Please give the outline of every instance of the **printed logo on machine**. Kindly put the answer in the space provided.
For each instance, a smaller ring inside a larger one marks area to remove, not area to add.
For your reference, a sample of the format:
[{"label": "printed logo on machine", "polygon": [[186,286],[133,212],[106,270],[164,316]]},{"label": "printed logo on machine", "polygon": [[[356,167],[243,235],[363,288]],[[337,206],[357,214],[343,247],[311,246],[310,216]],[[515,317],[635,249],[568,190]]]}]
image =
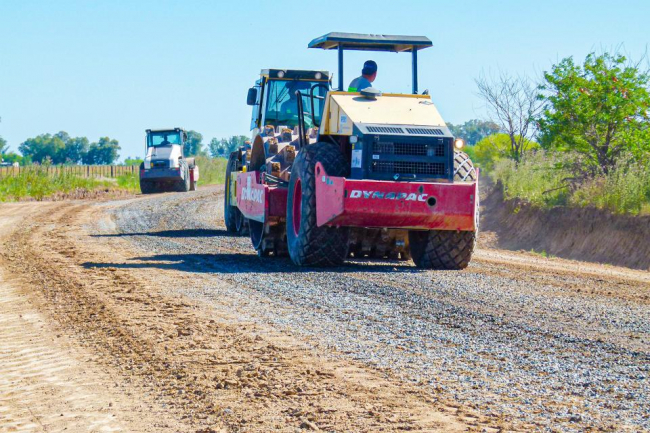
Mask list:
[{"label": "printed logo on machine", "polygon": [[252,189],[252,183],[251,174],[247,178],[246,186],[242,188],[242,200],[247,201],[251,201],[256,202],[262,204],[263,202],[263,195],[262,197],[264,191],[261,189]]},{"label": "printed logo on machine", "polygon": [[358,199],[362,198],[367,199],[376,199],[399,200],[411,201],[426,202],[428,194],[403,193],[391,192],[386,193],[378,191],[352,190],[350,194],[350,199]]}]

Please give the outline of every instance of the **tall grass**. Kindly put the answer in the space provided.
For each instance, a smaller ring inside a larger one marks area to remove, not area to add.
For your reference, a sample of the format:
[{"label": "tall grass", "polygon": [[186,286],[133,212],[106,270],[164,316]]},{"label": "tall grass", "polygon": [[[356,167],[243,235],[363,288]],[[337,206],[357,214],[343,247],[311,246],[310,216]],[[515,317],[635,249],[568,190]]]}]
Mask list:
[{"label": "tall grass", "polygon": [[565,179],[569,176],[556,156],[547,154],[543,152],[533,152],[525,155],[518,165],[513,159],[502,159],[495,163],[492,175],[495,180],[501,182],[504,188],[504,194],[507,199],[518,198],[524,199],[534,205],[543,207],[566,204],[567,198],[567,191]]},{"label": "tall grass", "polygon": [[67,172],[63,170],[48,173],[46,167],[36,165],[21,169],[20,175],[0,177],[0,202],[20,200],[26,198],[32,198],[36,200],[42,200],[56,193],[68,193],[80,189],[89,191],[102,188],[123,189],[132,190],[124,179],[120,185],[120,178],[134,175],[123,175],[115,181],[88,178]]},{"label": "tall grass", "polygon": [[223,184],[225,181],[225,176],[227,161],[225,158],[212,158],[201,156],[194,158],[199,168],[199,185]]},{"label": "tall grass", "polygon": [[539,207],[548,207],[560,205],[567,205],[583,207],[593,207],[610,210],[615,213],[640,214],[650,213],[650,161],[641,162],[629,157],[621,157],[616,165],[607,173],[599,172],[577,181],[570,167],[574,155],[537,151],[526,154],[518,165],[510,159],[497,161],[491,174],[495,181],[501,181],[506,199],[519,198]]},{"label": "tall grass", "polygon": [[573,193],[570,198],[570,204],[578,206],[592,206],[611,210],[617,213],[644,214],[650,214],[650,162],[637,161],[628,156],[619,159],[617,163],[607,174],[603,174],[583,182]]},{"label": "tall grass", "polygon": [[140,191],[139,182],[139,173],[129,173],[120,175],[116,178],[117,186],[121,189],[126,190],[130,192],[136,192]]}]

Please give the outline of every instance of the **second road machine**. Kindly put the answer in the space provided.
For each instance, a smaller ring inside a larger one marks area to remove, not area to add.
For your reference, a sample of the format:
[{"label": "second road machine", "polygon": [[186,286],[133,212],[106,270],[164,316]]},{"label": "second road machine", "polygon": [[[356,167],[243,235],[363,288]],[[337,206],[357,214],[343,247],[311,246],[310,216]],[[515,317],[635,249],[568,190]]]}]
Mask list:
[{"label": "second road machine", "polygon": [[184,154],[184,145],[187,139],[187,133],[181,128],[146,130],[145,148],[146,152],[144,160],[140,167],[140,189],[143,194],[172,191],[185,192],[196,189],[199,176],[199,171],[194,158],[186,158]]}]

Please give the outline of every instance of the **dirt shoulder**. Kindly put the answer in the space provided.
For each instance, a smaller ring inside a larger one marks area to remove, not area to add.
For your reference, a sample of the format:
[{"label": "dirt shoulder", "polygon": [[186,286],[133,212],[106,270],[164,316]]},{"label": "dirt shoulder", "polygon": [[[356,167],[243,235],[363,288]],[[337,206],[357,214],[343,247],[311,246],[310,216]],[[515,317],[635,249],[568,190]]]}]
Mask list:
[{"label": "dirt shoulder", "polygon": [[93,431],[154,431],[159,419],[152,416],[151,407],[144,404],[135,396],[125,391],[126,387],[118,381],[97,362],[98,354],[81,344],[77,335],[72,335],[57,321],[51,321],[50,312],[57,309],[56,297],[43,295],[51,289],[46,279],[25,278],[25,273],[34,264],[22,262],[23,256],[17,256],[10,246],[14,231],[32,217],[45,215],[60,206],[42,203],[0,205],[0,243],[2,247],[0,260],[0,430],[9,432],[50,431],[86,432]]},{"label": "dirt shoulder", "polygon": [[481,227],[484,232],[484,244],[501,249],[531,251],[568,259],[611,264],[646,271],[650,270],[650,216],[617,215],[608,211],[592,208],[557,207],[549,209],[539,209],[517,200],[505,200],[501,188],[488,186],[488,191],[482,203],[486,210],[481,221]]},{"label": "dirt shoulder", "polygon": [[[64,334],[88,356],[83,362],[61,354],[60,359],[85,371],[91,368],[108,371],[118,394],[135,400],[144,411],[127,410],[126,431],[258,431],[303,429],[337,431],[417,430],[426,431],[464,431],[489,425],[497,428],[500,421],[472,415],[455,405],[439,401],[416,386],[397,381],[377,370],[371,370],[353,362],[333,361],[305,348],[301,342],[258,325],[233,324],[231,318],[220,316],[209,308],[182,297],[173,297],[156,285],[156,276],[146,270],[136,271],[110,266],[84,267],[86,262],[101,263],[127,262],[134,257],[134,252],[97,242],[84,228],[104,217],[103,207],[80,203],[61,203],[39,208],[37,204],[7,210],[21,221],[5,241],[3,253],[4,266],[22,277],[16,282],[27,298],[33,300],[59,333]],[[108,385],[93,387],[87,396],[103,402],[111,400]],[[49,422],[57,406],[45,405],[39,419]],[[139,423],[128,425],[135,413]]]}]

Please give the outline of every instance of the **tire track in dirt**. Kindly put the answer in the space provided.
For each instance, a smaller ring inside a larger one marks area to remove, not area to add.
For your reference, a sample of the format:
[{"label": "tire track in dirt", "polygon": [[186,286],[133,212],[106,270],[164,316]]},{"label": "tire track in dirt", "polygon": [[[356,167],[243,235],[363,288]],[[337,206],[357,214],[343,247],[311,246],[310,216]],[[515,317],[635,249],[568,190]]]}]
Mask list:
[{"label": "tire track in dirt", "polygon": [[[5,250],[0,257],[0,431],[12,432],[51,431],[87,432],[92,431],[110,432],[131,430],[135,426],[129,423],[126,430],[120,407],[124,406],[120,397],[108,392],[97,393],[97,389],[105,388],[112,383],[106,375],[95,370],[83,360],[84,354],[72,349],[48,324],[46,318],[39,313],[24,290],[18,290],[19,283],[16,278],[9,278],[5,269],[7,254]],[[0,211],[0,242],[6,241],[6,237],[11,235],[11,228],[19,223],[28,209],[34,209],[29,205],[4,206]]]},{"label": "tire track in dirt", "polygon": [[88,268],[82,265],[88,261],[97,263],[114,261],[122,253],[118,249],[106,248],[93,241],[80,227],[98,219],[98,209],[82,205],[61,207],[39,217],[25,221],[15,237],[7,243],[15,269],[28,274],[32,283],[39,281],[49,288],[43,294],[48,303],[45,307],[61,326],[86,348],[98,352],[98,361],[116,373],[126,391],[137,396],[154,411],[164,407],[167,413],[156,426],[165,431],[256,431],[308,429],[319,428],[334,431],[393,431],[405,429],[431,431],[463,431],[468,427],[481,425],[480,419],[467,415],[455,417],[456,407],[444,408],[414,386],[394,383],[378,373],[348,362],[332,362],[320,359],[286,336],[245,324],[229,325],[224,317],[183,298],[166,296],[150,273],[119,269],[113,266]]}]

